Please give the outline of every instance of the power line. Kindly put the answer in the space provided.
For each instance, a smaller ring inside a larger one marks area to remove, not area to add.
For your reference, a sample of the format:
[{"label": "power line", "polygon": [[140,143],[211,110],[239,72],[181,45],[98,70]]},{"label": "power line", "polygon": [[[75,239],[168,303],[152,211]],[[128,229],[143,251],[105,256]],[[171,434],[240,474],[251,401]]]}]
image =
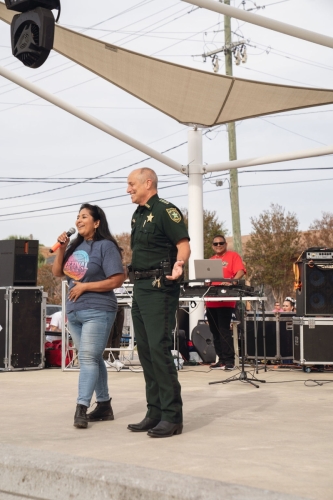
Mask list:
[{"label": "power line", "polygon": [[[240,186],[238,187],[242,188],[257,187],[261,187],[279,185],[285,185],[299,183],[329,181],[333,180],[333,178],[321,179],[316,179],[297,181],[287,181],[274,183],[256,184]],[[0,223],[15,220],[21,220],[28,219],[37,218],[56,215],[63,215],[73,213],[73,211],[65,211],[67,212],[51,213],[40,215],[36,215],[25,217],[21,217],[10,219],[0,219]],[[126,203],[114,205],[102,206],[103,209],[110,208],[117,208],[122,206],[133,205],[130,201],[129,203]],[[229,190],[229,188],[219,188],[212,190],[204,191],[204,194],[225,190]],[[171,199],[182,197],[186,197],[188,193],[184,193],[184,194],[169,196],[166,198]],[[127,196],[129,195],[121,195],[116,197],[105,199],[112,199]],[[160,188],[160,190],[168,188],[173,186],[167,186]],[[179,183],[174,186],[178,186],[187,183]],[[24,214],[28,212],[22,212]],[[2,215],[4,217],[7,215]]]},{"label": "power line", "polygon": [[[76,204],[78,203],[73,203],[71,204],[63,205],[59,207],[45,208],[39,209],[20,212],[18,212],[7,214],[0,214],[0,217],[5,217],[15,215],[19,215],[28,213],[32,213],[45,211],[50,210],[55,210],[61,208],[69,207],[78,205]],[[114,196],[110,198],[110,197],[100,199],[96,199],[92,200],[94,203],[111,199],[119,198],[124,197],[128,197],[128,196],[127,192],[126,194],[118,195]],[[160,188],[160,190],[168,188],[176,187],[182,185],[187,184],[187,182],[179,182],[181,183],[174,184],[170,186],[164,186]]]},{"label": "power line", "polygon": [[[21,195],[8,197],[4,198],[0,198],[0,201],[17,198],[21,198],[50,192],[59,190],[78,185],[86,184],[88,180],[83,180],[85,181],[75,182],[70,184],[66,186],[59,187],[47,190]],[[89,178],[89,180],[96,179],[103,177],[110,174],[118,172],[137,165],[152,159],[151,157],[145,157],[144,159],[130,164],[126,166],[117,169],[106,173],[101,175]],[[160,153],[163,154],[177,148],[183,146],[181,145],[187,144],[187,141],[183,142],[166,150]]]},{"label": "power line", "polygon": [[276,124],[271,122],[268,120],[264,118],[260,117],[258,117],[259,119],[268,123],[278,128],[286,131],[295,135],[299,136],[308,140],[310,140],[319,144],[324,145],[326,146],[327,144],[308,137],[298,133],[298,132],[291,131],[291,130]]}]

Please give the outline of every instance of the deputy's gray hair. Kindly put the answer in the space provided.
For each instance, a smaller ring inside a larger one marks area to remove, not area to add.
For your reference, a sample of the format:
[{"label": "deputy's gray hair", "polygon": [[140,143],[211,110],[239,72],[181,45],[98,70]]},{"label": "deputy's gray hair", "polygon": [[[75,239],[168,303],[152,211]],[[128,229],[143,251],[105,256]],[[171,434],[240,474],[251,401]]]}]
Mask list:
[{"label": "deputy's gray hair", "polygon": [[138,175],[140,178],[141,182],[143,182],[147,180],[151,180],[152,184],[152,187],[157,190],[158,182],[158,178],[154,170],[151,169],[147,167],[144,167],[137,170],[138,171]]}]

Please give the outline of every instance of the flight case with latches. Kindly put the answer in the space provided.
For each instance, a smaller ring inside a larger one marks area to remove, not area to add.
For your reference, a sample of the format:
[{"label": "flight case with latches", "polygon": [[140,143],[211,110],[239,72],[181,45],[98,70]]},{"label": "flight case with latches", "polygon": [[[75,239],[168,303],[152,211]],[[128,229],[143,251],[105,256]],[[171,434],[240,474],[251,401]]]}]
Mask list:
[{"label": "flight case with latches", "polygon": [[304,366],[304,367],[314,365],[333,365],[333,318],[321,317],[293,317],[293,337],[294,361]]},{"label": "flight case with latches", "polygon": [[47,294],[43,292],[43,287],[39,286],[35,287],[0,287],[0,371],[11,371],[40,369],[44,368],[44,346],[45,324],[45,311]]}]

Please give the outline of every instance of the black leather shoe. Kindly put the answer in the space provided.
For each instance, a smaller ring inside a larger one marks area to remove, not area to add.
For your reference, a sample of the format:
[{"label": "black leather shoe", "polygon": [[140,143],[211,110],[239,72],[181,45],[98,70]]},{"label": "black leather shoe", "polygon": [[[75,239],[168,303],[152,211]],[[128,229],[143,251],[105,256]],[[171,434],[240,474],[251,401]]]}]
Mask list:
[{"label": "black leather shoe", "polygon": [[129,424],[127,428],[132,431],[135,432],[142,432],[147,431],[151,429],[157,425],[160,421],[159,419],[152,419],[148,417],[145,417],[140,423],[134,424]]},{"label": "black leather shoe", "polygon": [[95,409],[87,415],[87,419],[91,422],[96,421],[101,421],[114,420],[113,409],[112,411],[111,402],[111,398],[110,400],[102,402],[97,402],[97,405]]},{"label": "black leather shoe", "polygon": [[174,435],[181,434],[183,429],[183,424],[181,423],[171,423],[167,421],[160,421],[158,425],[147,432],[148,436],[153,437],[161,438],[166,437],[170,437]]},{"label": "black leather shoe", "polygon": [[79,404],[77,404],[74,419],[74,426],[78,428],[87,428],[88,426],[88,422],[86,413],[88,408],[86,406]]}]

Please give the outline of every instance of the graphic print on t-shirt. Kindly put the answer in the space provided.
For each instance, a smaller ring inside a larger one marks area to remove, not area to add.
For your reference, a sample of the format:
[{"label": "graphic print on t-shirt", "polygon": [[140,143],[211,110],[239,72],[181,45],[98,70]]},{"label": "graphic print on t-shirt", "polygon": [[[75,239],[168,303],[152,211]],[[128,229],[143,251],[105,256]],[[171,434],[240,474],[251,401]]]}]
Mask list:
[{"label": "graphic print on t-shirt", "polygon": [[71,278],[75,280],[79,280],[83,278],[87,272],[89,260],[89,256],[87,252],[82,250],[77,250],[71,255],[65,264],[64,269],[64,274]]}]

